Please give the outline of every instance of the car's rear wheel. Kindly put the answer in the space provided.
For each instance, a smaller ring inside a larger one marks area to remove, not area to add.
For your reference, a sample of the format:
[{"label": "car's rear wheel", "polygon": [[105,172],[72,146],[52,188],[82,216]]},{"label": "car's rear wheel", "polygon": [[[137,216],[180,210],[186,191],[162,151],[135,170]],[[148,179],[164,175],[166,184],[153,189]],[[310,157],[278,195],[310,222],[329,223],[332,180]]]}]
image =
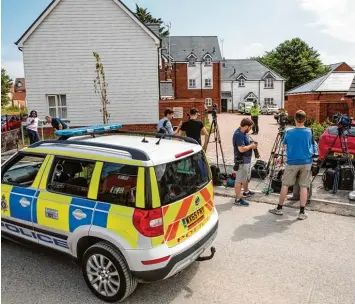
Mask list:
[{"label": "car's rear wheel", "polygon": [[96,244],[95,244],[85,251],[82,263],[82,270],[85,281],[91,291],[99,298],[108,302],[114,302],[121,301],[128,297],[135,289],[137,285],[137,280],[132,275],[121,253],[111,245],[105,242],[101,242]]}]

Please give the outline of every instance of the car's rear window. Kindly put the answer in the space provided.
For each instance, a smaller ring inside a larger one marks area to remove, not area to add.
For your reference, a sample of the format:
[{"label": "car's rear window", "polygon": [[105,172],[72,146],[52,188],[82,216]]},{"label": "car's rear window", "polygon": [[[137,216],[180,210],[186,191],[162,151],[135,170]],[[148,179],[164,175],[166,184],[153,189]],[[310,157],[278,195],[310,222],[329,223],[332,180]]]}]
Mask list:
[{"label": "car's rear window", "polygon": [[182,199],[196,192],[206,186],[211,179],[207,162],[202,151],[198,153],[174,162],[169,163],[156,166],[155,169],[160,194],[161,204],[166,205]]},{"label": "car's rear window", "polygon": [[[344,134],[351,137],[355,137],[355,126],[351,126],[352,127],[348,130],[345,130]],[[329,134],[333,135],[337,135],[338,133],[338,127],[336,126],[330,126],[328,130]]]}]

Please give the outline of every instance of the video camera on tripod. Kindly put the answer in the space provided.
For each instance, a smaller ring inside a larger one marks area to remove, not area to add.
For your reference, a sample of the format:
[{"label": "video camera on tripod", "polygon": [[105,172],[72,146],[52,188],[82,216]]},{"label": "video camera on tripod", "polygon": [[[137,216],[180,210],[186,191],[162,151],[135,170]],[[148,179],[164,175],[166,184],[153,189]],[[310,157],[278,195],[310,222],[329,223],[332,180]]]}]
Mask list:
[{"label": "video camera on tripod", "polygon": [[217,118],[217,104],[213,104],[212,109],[212,116],[213,120],[216,120]]},{"label": "video camera on tripod", "polygon": [[338,129],[344,129],[346,130],[351,128],[352,120],[349,116],[348,116],[344,114],[338,113],[334,115],[333,115],[332,119],[335,124],[337,125]]}]

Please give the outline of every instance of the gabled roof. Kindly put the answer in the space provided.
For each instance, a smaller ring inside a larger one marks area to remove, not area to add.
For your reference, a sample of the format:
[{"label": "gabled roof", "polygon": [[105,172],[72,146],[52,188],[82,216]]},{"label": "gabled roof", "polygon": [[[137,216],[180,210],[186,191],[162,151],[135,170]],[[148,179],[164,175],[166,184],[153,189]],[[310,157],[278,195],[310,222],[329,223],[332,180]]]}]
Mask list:
[{"label": "gabled roof", "polygon": [[352,82],[352,83],[349,90],[347,94],[347,96],[351,97],[355,97],[355,75]]},{"label": "gabled roof", "polygon": [[203,61],[203,57],[208,53],[212,56],[212,61],[218,61],[222,60],[221,53],[217,36],[170,36],[170,38],[163,38],[162,43],[162,49],[163,54],[168,53],[169,47],[169,39],[170,41],[170,53],[173,58],[175,62],[183,62],[187,61],[187,56],[192,53],[197,56],[197,61]]},{"label": "gabled roof", "polygon": [[253,92],[249,92],[244,98],[244,99],[251,98],[258,99],[258,98]]},{"label": "gabled roof", "polygon": [[354,70],[354,67],[353,67],[349,65],[345,62],[339,62],[341,63],[337,63],[329,65],[329,68],[333,71],[343,72],[348,71]]},{"label": "gabled roof", "polygon": [[195,57],[193,58],[197,59],[197,57],[192,51],[187,57],[187,59],[190,59],[190,57]]},{"label": "gabled roof", "polygon": [[208,52],[203,56],[204,61],[207,57],[209,57],[213,59],[212,55]]},{"label": "gabled roof", "polygon": [[275,80],[285,80],[282,77],[256,60],[250,59],[239,59],[235,60],[227,59],[222,62],[221,68],[222,80],[226,81],[231,80],[236,80],[236,76],[242,74],[246,76],[248,80],[262,80],[266,73],[269,72],[275,77]]},{"label": "gabled roof", "polygon": [[246,81],[247,77],[242,73],[240,73],[236,78],[236,80],[238,80],[242,78],[244,78]]},{"label": "gabled roof", "polygon": [[290,94],[309,93],[316,92],[348,92],[349,88],[354,77],[355,76],[355,72],[340,72],[332,71],[327,74],[313,80],[293,89],[285,93]]},{"label": "gabled roof", "polygon": [[271,78],[275,79],[276,77],[269,71],[267,72],[266,72],[262,79]]},{"label": "gabled roof", "polygon": [[331,69],[333,71],[339,67],[340,65],[344,63],[345,62],[339,62],[341,63],[330,64],[329,66]]},{"label": "gabled roof", "polygon": [[[40,15],[32,24],[26,31],[18,40],[18,41],[14,43],[20,47],[18,48],[23,47],[24,42],[27,40],[36,29],[59,3],[62,0],[53,0]],[[114,1],[131,19],[135,22],[150,36],[154,39],[157,44],[160,44],[160,39],[149,27],[139,20],[136,16],[122,1],[118,0],[106,0],[109,1]]]}]

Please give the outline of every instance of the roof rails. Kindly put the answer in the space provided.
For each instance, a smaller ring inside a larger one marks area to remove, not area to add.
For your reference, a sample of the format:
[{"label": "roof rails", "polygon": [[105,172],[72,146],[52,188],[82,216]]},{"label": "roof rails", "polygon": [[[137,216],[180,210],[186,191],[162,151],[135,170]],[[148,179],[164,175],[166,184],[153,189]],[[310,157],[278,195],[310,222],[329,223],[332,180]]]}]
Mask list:
[{"label": "roof rails", "polygon": [[127,152],[131,155],[132,159],[142,161],[149,161],[150,159],[147,153],[139,149],[134,148],[115,145],[99,143],[82,141],[70,140],[71,141],[64,140],[59,140],[52,140],[40,141],[35,143],[28,147],[33,148],[46,144],[54,144],[67,145],[67,146],[71,145],[75,145],[91,147],[104,148],[115,150],[118,150]]},{"label": "roof rails", "polygon": [[149,132],[131,131],[116,130],[114,133],[128,134],[132,134],[132,135],[136,134],[137,135],[150,136],[154,136],[158,138],[173,138],[180,139],[186,142],[196,144],[200,144],[194,139],[189,137],[177,135],[172,135],[159,133]]}]

